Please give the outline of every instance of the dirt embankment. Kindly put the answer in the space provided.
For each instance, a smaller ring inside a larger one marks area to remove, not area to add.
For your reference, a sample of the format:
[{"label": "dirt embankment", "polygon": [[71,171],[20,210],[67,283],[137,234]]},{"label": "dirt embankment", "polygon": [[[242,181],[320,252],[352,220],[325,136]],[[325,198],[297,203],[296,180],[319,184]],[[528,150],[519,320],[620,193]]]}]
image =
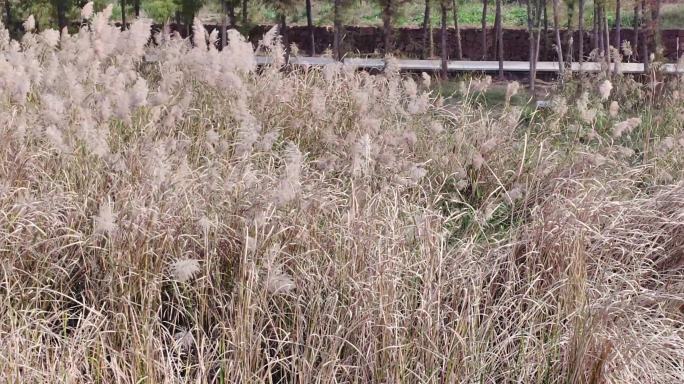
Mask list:
[{"label": "dirt embankment", "polygon": [[[382,51],[383,39],[382,29],[374,27],[347,27],[344,34],[343,45],[345,52],[360,54],[371,54]],[[423,49],[422,30],[415,28],[402,28],[395,30],[393,37],[394,49],[398,55],[410,57],[420,57]],[[527,61],[529,56],[529,42],[527,30],[518,29],[505,29],[504,34],[504,59]],[[463,54],[464,59],[478,60],[483,57],[481,29],[462,29],[461,34]],[[662,39],[666,58],[673,61],[684,52],[684,30],[662,30]],[[549,31],[546,36],[542,35],[540,43],[540,55],[539,60],[544,61],[556,59],[553,31]],[[315,30],[316,51],[321,52],[332,47],[333,33],[331,28],[320,27]],[[309,33],[306,27],[294,27],[289,29],[289,41],[295,43],[304,51],[309,45]],[[488,29],[487,58],[492,61],[495,57],[496,45],[494,29]],[[448,56],[455,59],[456,53],[456,46],[454,42],[456,38],[455,29],[448,29]],[[593,48],[593,34],[589,31],[584,33],[584,51],[587,55]],[[269,27],[255,27],[249,34],[251,40],[256,42]],[[579,32],[573,31],[573,59],[577,59],[579,52]],[[439,30],[434,29],[435,55],[441,53]],[[622,40],[634,41],[634,31],[630,29],[622,29]],[[562,31],[563,53],[568,52],[568,31]],[[613,30],[611,32],[611,43],[615,39]],[[643,40],[643,34],[638,37]]]},{"label": "dirt embankment", "polygon": [[[376,27],[367,27],[347,26],[344,31],[342,44],[344,52],[354,55],[373,55],[383,51],[383,29]],[[392,39],[394,47],[393,51],[398,56],[416,58],[421,56],[423,48],[423,37],[421,28],[399,28],[394,30]],[[522,29],[504,29],[504,60],[527,61],[529,56],[529,42],[527,30]],[[468,28],[461,30],[463,56],[464,60],[479,60],[483,59],[482,36],[481,29]],[[661,34],[665,57],[670,61],[676,61],[684,52],[684,28],[675,30],[663,30]],[[294,26],[288,29],[288,38],[290,43],[295,43],[302,52],[307,52],[310,45],[308,27]],[[315,39],[316,53],[319,54],[332,47],[333,39],[333,31],[331,27],[315,27]],[[546,34],[542,34],[540,44],[539,61],[556,60],[553,31],[549,30]],[[492,28],[487,30],[487,39],[486,56],[488,60],[494,60],[496,51],[495,30]],[[256,44],[271,26],[256,26],[248,32],[249,40]],[[452,27],[448,32],[448,57],[453,60],[456,56],[455,31]],[[584,51],[586,56],[593,48],[593,33],[589,30],[584,33]],[[580,33],[574,30],[572,42],[573,54],[572,60],[576,62],[579,52]],[[634,29],[622,29],[622,40],[634,42]],[[441,53],[439,29],[434,29],[435,56]],[[567,56],[568,48],[568,31],[562,30],[563,55]],[[176,30],[184,34],[186,27],[171,25],[171,29]],[[638,49],[633,49],[637,55],[642,53],[641,41]],[[204,26],[210,31],[218,27],[214,25]],[[610,34],[611,43],[615,40],[614,29]],[[654,48],[652,40],[648,52],[653,52]],[[641,32],[638,39],[643,42],[644,36]]]}]

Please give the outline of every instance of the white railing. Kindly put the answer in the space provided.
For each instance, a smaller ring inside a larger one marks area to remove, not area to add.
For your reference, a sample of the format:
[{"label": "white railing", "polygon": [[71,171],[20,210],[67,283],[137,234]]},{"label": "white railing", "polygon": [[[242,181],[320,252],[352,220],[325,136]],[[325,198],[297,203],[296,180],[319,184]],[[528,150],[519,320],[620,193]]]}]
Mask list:
[{"label": "white railing", "polygon": [[[494,72],[499,70],[499,61],[447,61],[447,69],[451,72]],[[441,70],[441,60],[430,60],[396,59],[397,68],[403,71],[424,71],[433,72]],[[345,65],[360,69],[371,69],[380,70],[385,67],[385,59],[346,58],[341,62]],[[304,66],[320,66],[335,63],[335,59],[322,57],[291,57],[289,63],[293,65]],[[530,63],[526,61],[503,61],[503,68],[504,72],[530,72]],[[644,63],[619,63],[618,72],[632,74],[644,73]],[[596,62],[584,62],[581,68],[585,73],[600,72],[606,69],[605,64]],[[667,74],[684,74],[684,65],[669,63],[661,66],[660,70]],[[557,62],[537,62],[537,72],[558,72],[559,66]],[[265,65],[271,62],[270,57],[257,56],[257,65]],[[573,63],[566,69],[575,72],[580,72],[580,63]],[[608,68],[613,72],[615,63],[611,63]]]}]

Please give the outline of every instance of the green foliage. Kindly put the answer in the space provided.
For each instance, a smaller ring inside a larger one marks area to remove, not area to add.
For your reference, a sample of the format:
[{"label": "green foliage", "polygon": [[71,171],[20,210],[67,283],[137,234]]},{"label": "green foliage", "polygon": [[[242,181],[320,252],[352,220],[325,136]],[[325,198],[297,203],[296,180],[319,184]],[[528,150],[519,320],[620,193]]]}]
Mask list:
[{"label": "green foliage", "polygon": [[273,11],[277,14],[286,13],[284,14],[289,14],[295,11],[297,5],[300,3],[299,5],[303,5],[303,1],[299,2],[295,0],[263,0],[264,5],[271,7]]},{"label": "green foliage", "polygon": [[173,17],[175,13],[176,9],[176,4],[171,0],[149,0],[144,2],[143,3],[143,9],[147,16],[158,22],[163,22]]},{"label": "green foliage", "polygon": [[[56,26],[56,14],[55,7],[58,2],[64,2],[67,6],[66,17],[72,22],[79,19],[79,9],[87,0],[11,0],[14,25],[19,25],[22,20],[33,14],[40,28]],[[156,22],[161,23],[173,18],[178,10],[184,21],[190,21],[203,8],[211,14],[221,14],[221,0],[141,0],[142,11]],[[280,12],[285,12],[291,24],[306,24],[304,0],[249,0],[249,15],[252,23],[267,24],[274,22]],[[343,20],[345,24],[378,26],[382,24],[382,5],[388,0],[344,0]],[[423,24],[424,1],[392,0],[394,27],[417,27]],[[464,27],[479,27],[481,22],[482,8],[482,0],[460,0],[459,13],[459,24]],[[521,28],[526,26],[526,9],[523,2],[511,1],[504,1],[502,13],[504,26],[510,28]],[[663,4],[661,11],[661,28],[681,28],[684,24],[684,4]],[[313,0],[314,16],[314,23],[318,25],[333,25],[333,0]],[[121,16],[120,0],[94,0],[95,10],[99,11],[110,3],[114,5],[113,17],[118,20]],[[633,11],[631,4],[623,2],[622,19],[621,25],[625,28],[632,28],[634,23]],[[586,1],[585,17],[585,29],[590,29],[593,23],[593,1]],[[615,6],[608,6],[606,11],[609,25],[615,26]],[[436,0],[431,17],[432,25],[437,26],[441,21]],[[567,25],[568,10],[564,5],[561,9],[561,25]],[[133,17],[133,0],[128,0],[127,16]],[[495,12],[488,12],[487,25],[494,25]],[[238,11],[242,0],[228,0]],[[578,12],[576,3],[574,13],[574,24],[576,29]],[[453,22],[450,14],[449,23]]]},{"label": "green foliage", "polygon": [[202,7],[206,1],[203,0],[175,0],[176,5],[177,9],[186,25],[191,24],[193,19]]}]

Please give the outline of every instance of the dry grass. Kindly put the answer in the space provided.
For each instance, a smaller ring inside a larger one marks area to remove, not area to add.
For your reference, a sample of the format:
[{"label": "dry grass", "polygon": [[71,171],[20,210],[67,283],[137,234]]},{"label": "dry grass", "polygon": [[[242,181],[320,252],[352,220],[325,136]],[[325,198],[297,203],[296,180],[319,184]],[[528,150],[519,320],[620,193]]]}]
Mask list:
[{"label": "dry grass", "polygon": [[[430,91],[429,77],[417,80],[398,75],[391,68],[377,77],[341,66],[285,71],[276,65],[257,71],[251,46],[232,33],[228,49],[218,53],[200,37],[193,44],[163,33],[155,37],[160,45],[146,48],[148,24],[139,20],[124,34],[109,26],[101,13],[75,36],[62,36],[57,48],[46,35],[27,34],[20,44],[0,35],[0,359],[0,381],[15,383],[374,382],[675,383],[684,375],[684,242],[684,141],[682,85],[674,80],[650,89],[626,78],[614,79],[612,93],[602,102],[599,87],[603,79],[583,79],[587,95],[577,98],[571,86],[558,93],[553,111],[530,110],[508,104],[488,109],[482,95],[488,81],[463,82],[458,93],[446,100]],[[282,51],[273,31],[258,50],[280,60]],[[615,136],[614,124],[639,116],[640,124]],[[620,102],[620,110],[608,113],[612,101]]]}]

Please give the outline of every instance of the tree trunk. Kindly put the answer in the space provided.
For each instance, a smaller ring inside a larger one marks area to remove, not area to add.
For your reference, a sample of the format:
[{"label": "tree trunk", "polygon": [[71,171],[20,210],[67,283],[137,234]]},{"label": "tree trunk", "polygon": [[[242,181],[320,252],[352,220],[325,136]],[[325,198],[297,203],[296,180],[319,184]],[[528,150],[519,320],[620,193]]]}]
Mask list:
[{"label": "tree trunk", "polygon": [[583,72],[584,52],[584,12],[585,0],[579,0],[578,21],[579,36],[578,47],[579,50],[578,55],[578,59],[580,66],[580,74],[584,73]]},{"label": "tree trunk", "polygon": [[234,29],[236,27],[237,19],[235,11],[235,5],[232,1],[227,3],[228,24],[230,27]]},{"label": "tree trunk", "polygon": [[134,13],[136,18],[139,18],[140,16],[141,4],[141,0],[134,0]]},{"label": "tree trunk", "polygon": [[448,76],[448,60],[447,37],[447,13],[446,0],[442,0],[441,3],[441,62],[442,76],[445,80]]},{"label": "tree trunk", "polygon": [[[533,76],[536,80],[537,70],[537,64],[539,61],[540,46],[541,38],[541,33],[539,33],[539,29],[541,25],[542,7],[546,7],[548,1],[544,0],[537,0],[536,6],[535,15],[534,27],[537,31],[534,43],[534,47],[533,68],[532,67]],[[536,98],[536,94],[534,97]]]},{"label": "tree trunk", "polygon": [[606,55],[606,42],[603,37],[603,8],[600,3],[596,3],[597,10],[596,15],[596,22],[598,26],[599,42],[599,50],[602,56]]},{"label": "tree trunk", "polygon": [[312,9],[311,0],[306,0],[306,6],[307,26],[309,31],[310,39],[310,55],[313,56],[315,55],[315,33],[313,24],[312,13]]},{"label": "tree trunk", "polygon": [[242,0],[242,10],[241,14],[242,22],[243,26],[246,26],[248,22],[248,8],[247,4],[248,0]]},{"label": "tree trunk", "polygon": [[649,32],[646,26],[646,17],[647,13],[646,0],[641,0],[642,20],[641,29],[642,35],[641,42],[642,48],[642,52],[644,68],[644,73],[649,73],[650,61],[648,44],[649,36]]},{"label": "tree trunk", "polygon": [[10,31],[11,31],[12,21],[12,15],[10,2],[9,0],[5,0],[4,4],[5,18],[5,27]]},{"label": "tree trunk", "polygon": [[335,0],[334,3],[334,37],[333,46],[334,56],[337,61],[342,60],[341,43],[342,24],[341,17],[341,0]]},{"label": "tree trunk", "polygon": [[605,3],[602,6],[602,11],[604,32],[605,50],[606,48],[605,54],[605,58],[607,75],[611,74],[610,73],[611,53],[610,47],[611,49],[610,41],[609,28],[606,10]]},{"label": "tree trunk", "polygon": [[388,0],[385,4],[383,11],[382,17],[383,21],[383,56],[387,57],[386,56],[392,52],[391,41],[391,37],[392,29],[391,25],[392,19],[392,1]]},{"label": "tree trunk", "polygon": [[487,12],[488,0],[483,0],[483,7],[481,24],[482,26],[482,58],[483,60],[487,60],[487,30],[486,31],[487,22],[486,18],[487,16]]},{"label": "tree trunk", "polygon": [[221,42],[220,46],[222,50],[227,44],[227,28],[228,22],[227,9],[227,5],[226,0],[221,0],[222,12],[222,20],[220,28],[220,35]]},{"label": "tree trunk", "polygon": [[592,31],[593,43],[592,45],[594,50],[599,51],[599,44],[598,19],[599,17],[598,4],[595,0],[594,2],[594,6],[592,22],[593,22]]},{"label": "tree trunk", "polygon": [[425,5],[423,25],[423,32],[422,41],[423,45],[422,54],[422,60],[432,56],[430,55],[431,35],[431,13],[430,0],[425,0]]},{"label": "tree trunk", "polygon": [[283,13],[281,13],[279,18],[280,20],[280,31],[282,39],[282,43],[284,48],[284,59],[285,65],[288,65],[290,56],[290,48],[288,28],[286,21],[286,15]]},{"label": "tree trunk", "polygon": [[58,22],[60,32],[65,28],[67,27],[66,11],[66,4],[64,0],[59,0],[56,7]]},{"label": "tree trunk", "polygon": [[610,50],[611,46],[610,41],[610,29],[609,27],[605,2],[602,6],[603,27],[604,37],[605,44],[606,56],[610,57]]},{"label": "tree trunk", "polygon": [[532,13],[532,0],[528,0],[526,3],[527,9],[527,23],[528,29],[529,51],[529,63],[530,67],[529,76],[529,82],[530,92],[534,98],[535,90],[536,76],[534,70],[535,62],[535,41],[533,20]]},{"label": "tree trunk", "polygon": [[564,77],[564,65],[562,45],[560,34],[559,25],[559,17],[558,0],[553,0],[553,15],[554,29],[556,44],[557,58],[558,56],[559,72],[560,78],[562,84]]},{"label": "tree trunk", "polygon": [[127,24],[126,17],[126,0],[120,0],[121,12],[122,19],[121,22],[121,29],[123,32],[126,28],[126,22]]},{"label": "tree trunk", "polygon": [[497,6],[496,2],[499,0],[494,0],[495,2],[495,9],[494,28],[495,36],[494,40],[493,49],[494,59],[497,59],[498,51],[498,35],[497,28],[500,16],[502,15],[498,14],[497,13],[496,6]]},{"label": "tree trunk", "polygon": [[[535,67],[534,66],[535,78],[537,71],[537,63],[539,62],[540,48],[541,38],[541,34],[538,32],[536,36],[535,49],[535,55],[534,59]],[[542,3],[538,3],[537,15],[537,19],[535,23],[537,30],[541,27],[541,16],[542,10],[541,8],[543,4],[544,8],[547,4],[546,0]]]},{"label": "tree trunk", "polygon": [[463,57],[462,52],[461,38],[460,29],[458,21],[458,0],[452,0],[453,12],[454,24],[456,35],[456,56],[457,60],[462,60]]},{"label": "tree trunk", "polygon": [[651,0],[652,22],[652,31],[654,52],[658,55],[662,46],[662,41],[660,28],[661,22],[660,18],[661,0]]},{"label": "tree trunk", "polygon": [[567,49],[566,54],[564,57],[567,63],[571,68],[573,59],[574,54],[573,49],[574,38],[573,40],[574,32],[574,26],[573,22],[575,5],[575,1],[568,2],[567,9],[568,14],[567,27],[567,32],[566,45]]},{"label": "tree trunk", "polygon": [[543,0],[543,28],[544,50],[544,57],[548,56],[548,52],[550,45],[549,39],[548,37],[549,35],[548,30],[549,32],[548,21],[548,5],[547,0]]},{"label": "tree trunk", "polygon": [[501,1],[503,0],[496,0],[496,26],[497,46],[499,65],[499,77],[502,81],[504,78],[504,70],[503,66],[504,56],[503,40],[502,19],[501,10],[502,6]]},{"label": "tree trunk", "polygon": [[621,0],[616,0],[615,24],[615,47],[619,52],[621,48]]},{"label": "tree trunk", "polygon": [[634,35],[632,45],[632,55],[635,62],[639,55],[639,36],[641,32],[640,28],[642,21],[641,19],[640,2],[637,0],[634,5],[634,16],[633,27]]},{"label": "tree trunk", "polygon": [[432,28],[430,28],[429,33],[429,53],[428,51],[429,57],[434,57],[435,55],[435,49],[434,32]]}]

